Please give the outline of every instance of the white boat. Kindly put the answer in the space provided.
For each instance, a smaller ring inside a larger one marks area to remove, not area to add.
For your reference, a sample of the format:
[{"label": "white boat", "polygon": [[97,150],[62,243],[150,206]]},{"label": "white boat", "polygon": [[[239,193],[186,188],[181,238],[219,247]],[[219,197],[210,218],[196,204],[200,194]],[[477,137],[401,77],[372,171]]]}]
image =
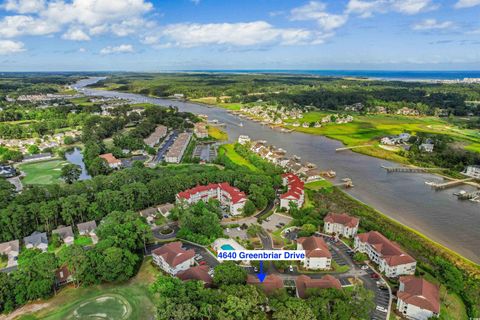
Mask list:
[{"label": "white boat", "polygon": [[239,127],[243,127],[243,122],[241,122],[240,124],[239,122]]}]

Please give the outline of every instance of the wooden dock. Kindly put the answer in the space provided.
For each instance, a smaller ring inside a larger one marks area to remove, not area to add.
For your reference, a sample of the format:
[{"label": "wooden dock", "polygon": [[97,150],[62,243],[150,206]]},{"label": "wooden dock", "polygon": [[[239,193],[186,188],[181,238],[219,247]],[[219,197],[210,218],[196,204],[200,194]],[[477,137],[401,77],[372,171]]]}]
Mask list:
[{"label": "wooden dock", "polygon": [[442,183],[431,183],[430,185],[433,189],[437,190],[441,190],[457,186],[467,182],[473,181],[475,179],[471,178],[466,178],[468,179],[453,180],[448,182]]},{"label": "wooden dock", "polygon": [[476,191],[465,193],[459,194],[457,195],[458,199],[463,200],[468,200],[473,199],[477,197],[480,197],[480,190],[477,191]]},{"label": "wooden dock", "polygon": [[389,167],[383,166],[381,167],[387,171],[387,173],[403,172],[406,173],[428,173],[437,170],[437,171],[442,170],[444,169],[440,168],[430,168],[410,167]]},{"label": "wooden dock", "polygon": [[358,148],[368,147],[372,147],[374,145],[368,144],[370,145],[361,145],[357,146],[347,147],[336,148],[335,152],[350,150]]}]

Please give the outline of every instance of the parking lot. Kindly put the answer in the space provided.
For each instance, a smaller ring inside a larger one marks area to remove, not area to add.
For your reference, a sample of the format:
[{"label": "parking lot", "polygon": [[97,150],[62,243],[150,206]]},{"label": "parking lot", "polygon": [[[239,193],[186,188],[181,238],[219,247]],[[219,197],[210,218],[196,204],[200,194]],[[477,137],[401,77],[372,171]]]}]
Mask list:
[{"label": "parking lot", "polygon": [[156,163],[158,163],[162,161],[164,157],[165,154],[178,136],[178,132],[174,131],[163,141],[158,150],[157,154],[154,159],[153,161]]},{"label": "parking lot", "polygon": [[203,161],[209,162],[214,160],[217,156],[217,148],[215,144],[211,143],[199,143],[195,148],[193,155],[193,156],[198,158]]},{"label": "parking lot", "polygon": [[247,234],[246,229],[242,229],[239,227],[235,228],[228,228],[224,229],[224,234],[230,236],[231,238],[235,238],[238,237],[241,239],[245,239],[245,241],[248,237]]},{"label": "parking lot", "polygon": [[291,217],[286,216],[275,213],[276,214],[273,214],[264,221],[261,225],[267,232],[273,232],[284,227],[286,225],[290,223],[292,219]]}]

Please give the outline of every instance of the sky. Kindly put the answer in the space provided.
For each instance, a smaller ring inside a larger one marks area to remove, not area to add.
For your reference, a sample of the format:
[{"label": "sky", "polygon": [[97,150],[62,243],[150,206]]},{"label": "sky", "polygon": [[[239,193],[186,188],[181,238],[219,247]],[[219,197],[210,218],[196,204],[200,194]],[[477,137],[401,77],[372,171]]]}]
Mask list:
[{"label": "sky", "polygon": [[480,70],[480,0],[345,0],[325,1],[281,0],[77,0],[4,0],[0,6],[0,71],[143,71],[241,69],[281,69],[434,70]]}]

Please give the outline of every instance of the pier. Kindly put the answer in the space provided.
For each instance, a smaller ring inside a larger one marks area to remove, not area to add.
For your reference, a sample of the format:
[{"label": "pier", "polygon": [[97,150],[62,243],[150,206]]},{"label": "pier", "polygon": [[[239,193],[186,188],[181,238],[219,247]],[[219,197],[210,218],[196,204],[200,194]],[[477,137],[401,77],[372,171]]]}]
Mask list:
[{"label": "pier", "polygon": [[428,184],[434,189],[437,190],[441,190],[460,185],[464,183],[469,182],[475,180],[472,178],[466,178],[468,179],[455,180],[443,183],[432,183]]},{"label": "pier", "polygon": [[461,193],[457,194],[458,199],[463,200],[467,200],[474,199],[478,197],[480,197],[480,190],[477,191],[476,191],[465,193]]},{"label": "pier", "polygon": [[387,173],[401,172],[410,173],[428,173],[434,171],[440,171],[445,169],[439,168],[430,168],[410,167],[392,167],[380,166],[387,171]]},{"label": "pier", "polygon": [[358,148],[368,147],[372,147],[374,145],[368,144],[370,145],[361,145],[357,146],[347,147],[336,148],[335,151],[337,152],[341,151],[350,150]]}]

